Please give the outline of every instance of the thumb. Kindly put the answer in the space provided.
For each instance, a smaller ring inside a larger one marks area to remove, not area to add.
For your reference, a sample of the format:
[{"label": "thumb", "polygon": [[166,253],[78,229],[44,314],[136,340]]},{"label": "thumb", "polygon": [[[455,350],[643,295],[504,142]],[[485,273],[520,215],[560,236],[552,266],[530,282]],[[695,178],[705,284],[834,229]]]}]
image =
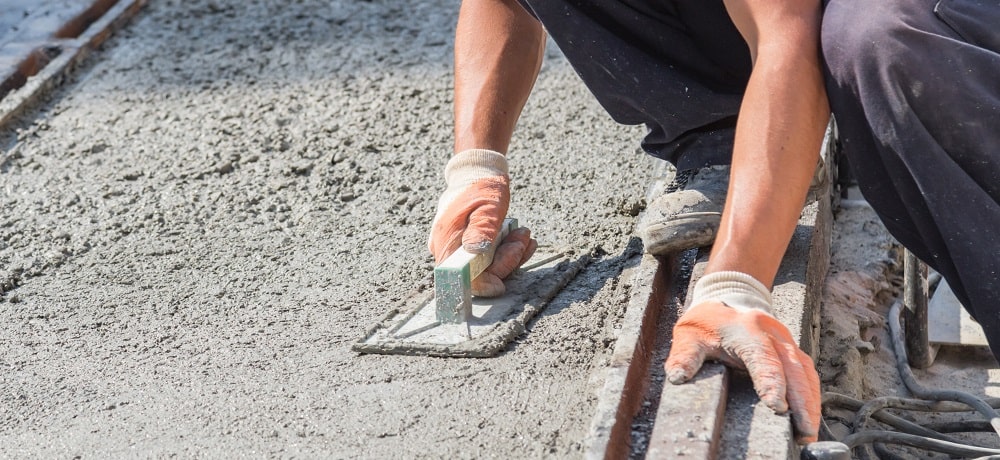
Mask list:
[{"label": "thumb", "polygon": [[681,326],[675,328],[670,353],[665,365],[665,370],[668,380],[674,384],[681,384],[691,379],[701,368],[706,357],[707,347],[698,329]]}]

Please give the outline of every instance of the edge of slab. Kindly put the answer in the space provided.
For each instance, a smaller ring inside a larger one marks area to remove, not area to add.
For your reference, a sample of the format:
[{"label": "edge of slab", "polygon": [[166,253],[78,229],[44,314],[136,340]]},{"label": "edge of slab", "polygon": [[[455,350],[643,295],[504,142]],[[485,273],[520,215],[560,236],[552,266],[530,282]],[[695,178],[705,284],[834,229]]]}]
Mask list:
[{"label": "edge of slab", "polygon": [[621,331],[609,364],[604,371],[604,385],[598,394],[597,408],[585,441],[587,459],[628,458],[630,449],[631,424],[645,398],[648,384],[646,377],[655,346],[656,327],[668,293],[670,281],[675,271],[675,258],[663,263],[648,254],[643,254],[638,266],[627,270],[622,276],[630,281],[630,295]]},{"label": "edge of slab", "polygon": [[[58,48],[60,53],[45,64],[35,75],[28,77],[23,85],[7,94],[0,102],[0,129],[4,128],[14,119],[22,114],[60,85],[65,77],[71,72],[111,35],[116,30],[120,28],[144,7],[148,0],[121,0],[109,9],[99,18],[93,21],[77,38],[69,39],[52,38],[48,46]],[[59,29],[61,33],[80,18],[76,17]]]}]

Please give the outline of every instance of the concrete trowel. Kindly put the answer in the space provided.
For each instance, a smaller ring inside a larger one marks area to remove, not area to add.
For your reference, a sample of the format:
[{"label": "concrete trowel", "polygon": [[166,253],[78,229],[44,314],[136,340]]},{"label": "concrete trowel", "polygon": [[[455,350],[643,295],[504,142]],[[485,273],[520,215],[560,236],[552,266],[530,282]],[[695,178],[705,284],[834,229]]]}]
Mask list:
[{"label": "concrete trowel", "polygon": [[501,240],[518,226],[516,219],[505,219],[499,236],[486,254],[471,254],[461,248],[434,269],[434,290],[427,292],[418,292],[392,310],[359,341],[352,346],[353,351],[364,353],[421,355],[449,357],[490,357],[495,355],[526,330],[526,325],[591,259],[591,254],[570,250],[553,250],[540,247],[529,262],[505,280],[506,293],[500,297],[482,298],[471,295],[471,282],[489,266],[493,259],[493,252]]}]

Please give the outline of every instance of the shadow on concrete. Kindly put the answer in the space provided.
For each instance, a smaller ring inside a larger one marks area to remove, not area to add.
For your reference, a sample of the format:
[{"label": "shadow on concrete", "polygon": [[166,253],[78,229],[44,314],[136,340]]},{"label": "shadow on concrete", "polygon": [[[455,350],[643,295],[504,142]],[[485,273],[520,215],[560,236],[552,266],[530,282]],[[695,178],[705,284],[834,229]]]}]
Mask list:
[{"label": "shadow on concrete", "polygon": [[[614,256],[597,258],[547,304],[545,309],[529,322],[526,328],[526,334],[530,334],[536,322],[557,318],[567,307],[577,303],[585,303],[593,301],[597,293],[610,281],[617,279],[623,270],[638,265],[641,259],[642,245],[640,238],[632,236],[622,252]],[[503,353],[514,352],[520,344],[520,340],[515,340]]]}]

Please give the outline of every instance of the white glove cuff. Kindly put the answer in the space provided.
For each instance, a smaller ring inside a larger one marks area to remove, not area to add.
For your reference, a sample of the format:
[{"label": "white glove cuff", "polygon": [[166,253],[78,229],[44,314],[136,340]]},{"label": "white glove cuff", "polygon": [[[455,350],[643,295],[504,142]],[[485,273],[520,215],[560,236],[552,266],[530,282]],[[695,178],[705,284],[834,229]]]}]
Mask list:
[{"label": "white glove cuff", "polygon": [[445,169],[445,180],[449,188],[464,186],[484,177],[507,176],[509,175],[507,158],[502,154],[494,151],[483,149],[470,149],[454,154],[448,162]]},{"label": "white glove cuff", "polygon": [[771,315],[771,295],[765,285],[748,274],[735,271],[723,271],[708,274],[700,278],[694,288],[691,304],[692,308],[697,305],[706,301],[717,301],[739,311],[744,312],[752,309],[762,311]]}]

